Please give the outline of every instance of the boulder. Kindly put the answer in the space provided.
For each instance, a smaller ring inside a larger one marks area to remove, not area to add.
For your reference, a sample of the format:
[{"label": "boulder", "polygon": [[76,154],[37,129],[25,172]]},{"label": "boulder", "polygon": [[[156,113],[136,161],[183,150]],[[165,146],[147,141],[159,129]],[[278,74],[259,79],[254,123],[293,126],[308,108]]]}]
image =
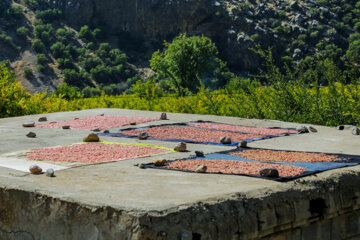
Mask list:
[{"label": "boulder", "polygon": [[144,132],[142,132],[138,135],[138,139],[141,140],[145,140],[149,137],[148,133]]},{"label": "boulder", "polygon": [[238,145],[238,147],[245,148],[247,148],[247,141],[241,141]]},{"label": "boulder", "polygon": [[89,134],[86,138],[83,139],[84,142],[99,142],[100,140],[98,135],[93,133]]},{"label": "boulder", "polygon": [[163,160],[156,159],[158,160],[153,160],[152,163],[156,166],[164,166],[167,161],[168,160],[162,159]]},{"label": "boulder", "polygon": [[205,173],[207,170],[207,166],[203,165],[199,166],[195,171],[197,173]]},{"label": "boulder", "polygon": [[26,136],[29,138],[35,138],[36,137],[36,133],[32,132],[29,132]]},{"label": "boulder", "polygon": [[223,144],[231,144],[232,142],[230,137],[228,136],[223,136],[225,137],[221,137],[220,142]]},{"label": "boulder", "polygon": [[175,146],[174,150],[180,152],[185,152],[187,148],[186,144],[182,142],[180,143],[179,143]]},{"label": "boulder", "polygon": [[37,165],[31,165],[29,169],[30,173],[33,174],[38,174],[42,173],[42,169]]},{"label": "boulder", "polygon": [[26,122],[28,123],[23,123],[22,126],[26,128],[35,127],[35,123],[33,122]]},{"label": "boulder", "polygon": [[279,177],[279,173],[277,169],[273,167],[269,167],[271,168],[264,168],[259,170],[260,175],[264,177],[272,178],[276,178]]},{"label": "boulder", "polygon": [[161,120],[167,120],[167,114],[166,113],[162,113],[160,117]]},{"label": "boulder", "polygon": [[38,119],[38,122],[46,122],[47,121],[47,117],[42,117]]},{"label": "boulder", "polygon": [[64,125],[63,124],[62,129],[67,129],[65,130],[70,129],[70,125]]}]

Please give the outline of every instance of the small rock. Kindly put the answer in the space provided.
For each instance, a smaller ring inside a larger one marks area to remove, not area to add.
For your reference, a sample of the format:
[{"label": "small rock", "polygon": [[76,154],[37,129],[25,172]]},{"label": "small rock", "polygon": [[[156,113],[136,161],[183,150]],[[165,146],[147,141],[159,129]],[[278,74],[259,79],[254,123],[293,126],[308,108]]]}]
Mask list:
[{"label": "small rock", "polygon": [[46,122],[47,121],[47,117],[42,117],[38,119],[38,122]]},{"label": "small rock", "polygon": [[220,141],[222,144],[231,144],[231,142],[232,142],[230,137],[229,136],[225,136],[221,138]]},{"label": "small rock", "polygon": [[26,128],[33,127],[35,127],[35,123],[33,122],[27,122],[29,123],[24,123],[22,126]]},{"label": "small rock", "polygon": [[204,157],[205,156],[203,151],[195,151],[196,157]]},{"label": "small rock", "polygon": [[199,123],[205,122],[202,120],[197,120],[198,124]]},{"label": "small rock", "polygon": [[110,131],[108,130],[104,130],[103,133],[110,133]]},{"label": "small rock", "polygon": [[245,141],[243,141],[239,143],[238,146],[239,147],[243,148],[247,148],[247,142]]},{"label": "small rock", "polygon": [[160,119],[163,120],[167,120],[167,114],[166,113],[162,113]]},{"label": "small rock", "polygon": [[272,167],[268,168],[264,168],[259,170],[260,175],[264,177],[274,178],[279,177],[279,173],[277,169]]},{"label": "small rock", "polygon": [[47,177],[54,177],[55,172],[54,169],[50,168],[51,169],[47,169],[46,174]]},{"label": "small rock", "polygon": [[86,138],[83,139],[84,142],[99,142],[100,140],[98,135],[93,133],[89,134]]},{"label": "small rock", "polygon": [[300,133],[309,133],[309,131],[307,127],[303,125],[301,125],[297,127],[296,130],[297,131]]},{"label": "small rock", "polygon": [[149,137],[148,133],[144,132],[142,132],[138,135],[138,139],[141,140],[145,140]]},{"label": "small rock", "polygon": [[26,136],[29,138],[35,138],[36,137],[36,133],[32,132],[29,132]]},{"label": "small rock", "polygon": [[68,125],[64,125],[63,124],[62,129],[70,129],[70,126]]},{"label": "small rock", "polygon": [[136,125],[136,122],[131,122],[130,125]]},{"label": "small rock", "polygon": [[308,127],[308,129],[312,132],[314,133],[318,132],[317,129],[311,126]]},{"label": "small rock", "polygon": [[91,130],[94,132],[100,132],[100,129],[99,128],[95,128]]},{"label": "small rock", "polygon": [[175,151],[181,152],[185,152],[187,148],[187,147],[185,143],[181,142],[182,143],[178,143],[174,148]]},{"label": "small rock", "polygon": [[152,163],[156,166],[164,166],[167,161],[168,160],[163,159],[161,160],[153,160]]},{"label": "small rock", "polygon": [[101,114],[98,116],[104,116],[106,114]]},{"label": "small rock", "polygon": [[340,125],[336,128],[339,130],[344,130],[345,128],[345,126],[344,125]]},{"label": "small rock", "polygon": [[207,170],[207,166],[203,165],[199,166],[195,171],[197,173],[205,173]]},{"label": "small rock", "polygon": [[145,169],[146,167],[146,165],[142,163],[141,163],[138,165],[140,169]]},{"label": "small rock", "polygon": [[37,165],[31,165],[29,169],[30,173],[33,174],[37,174],[42,173],[42,169]]},{"label": "small rock", "polygon": [[356,127],[352,130],[352,134],[355,135],[360,135],[360,128]]}]

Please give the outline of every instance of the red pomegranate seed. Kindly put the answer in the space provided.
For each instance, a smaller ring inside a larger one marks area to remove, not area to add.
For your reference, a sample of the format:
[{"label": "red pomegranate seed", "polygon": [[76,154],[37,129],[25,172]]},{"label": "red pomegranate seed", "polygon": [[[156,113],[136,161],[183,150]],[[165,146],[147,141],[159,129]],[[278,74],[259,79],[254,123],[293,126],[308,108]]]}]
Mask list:
[{"label": "red pomegranate seed", "polygon": [[34,160],[64,162],[94,163],[100,162],[115,161],[123,160],[127,159],[134,158],[146,157],[152,154],[156,154],[161,153],[168,152],[168,150],[160,148],[137,145],[109,144],[99,143],[88,143],[84,144],[77,144],[69,146],[54,147],[38,149],[33,149],[27,154],[26,158]]},{"label": "red pomegranate seed", "polygon": [[60,128],[64,125],[69,125],[73,129],[78,129],[91,130],[97,128],[101,130],[111,128],[116,128],[121,126],[130,125],[131,122],[135,122],[139,124],[147,122],[159,120],[154,118],[133,117],[121,116],[94,116],[90,117],[86,117],[80,119],[76,118],[73,120],[64,121],[60,122],[53,122],[45,124],[37,124],[36,127],[43,128]]},{"label": "red pomegranate seed", "polygon": [[275,167],[279,172],[279,176],[284,177],[296,176],[301,174],[307,169],[300,167],[287,165],[277,164],[264,163],[254,162],[236,161],[232,160],[211,160],[205,159],[201,160],[192,160],[180,160],[172,162],[162,168],[181,170],[195,171],[198,167],[203,165],[207,166],[207,172],[216,173],[239,174],[260,175],[259,170],[263,168]]},{"label": "red pomegranate seed", "polygon": [[278,135],[287,133],[290,134],[295,134],[299,132],[295,130],[281,129],[261,128],[250,127],[240,126],[231,125],[227,124],[213,123],[201,122],[203,123],[189,123],[188,126],[210,129],[223,130],[237,132],[251,133],[255,134],[270,135]]},{"label": "red pomegranate seed", "polygon": [[246,159],[253,160],[263,161],[282,162],[330,162],[344,160],[336,155],[330,155],[322,153],[295,152],[279,151],[257,149],[255,150],[250,150],[238,151],[229,153],[230,155],[234,155],[239,156]]},{"label": "red pomegranate seed", "polygon": [[154,127],[146,129],[141,129],[129,130],[121,132],[121,134],[133,136],[138,136],[139,132],[144,132],[148,133],[150,137],[161,139],[181,139],[194,141],[201,142],[220,142],[220,138],[224,136],[230,136],[233,143],[234,142],[239,142],[244,140],[256,138],[261,138],[265,136],[253,134],[243,134],[231,132],[227,132],[215,130],[211,130],[191,128],[179,126],[160,126],[158,127]]}]

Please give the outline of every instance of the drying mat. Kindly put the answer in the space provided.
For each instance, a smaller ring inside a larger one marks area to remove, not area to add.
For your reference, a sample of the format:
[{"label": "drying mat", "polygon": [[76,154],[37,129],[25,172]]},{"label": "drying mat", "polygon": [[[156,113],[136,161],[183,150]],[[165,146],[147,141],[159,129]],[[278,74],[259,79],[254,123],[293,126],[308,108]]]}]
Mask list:
[{"label": "drying mat", "polygon": [[[360,164],[360,156],[355,155],[331,154],[309,152],[284,151],[268,149],[268,150],[276,152],[298,153],[299,154],[303,153],[308,154],[312,153],[315,154],[322,154],[322,156],[330,156],[330,158],[338,157],[340,160],[327,162],[303,162],[267,161],[256,160],[248,159],[234,155],[229,154],[252,150],[263,150],[265,149],[251,148],[240,148],[235,150],[225,151],[217,153],[208,154],[203,157],[191,157],[167,162],[165,166],[168,166],[178,161],[200,161],[195,168],[204,164],[201,160],[206,160],[215,161],[223,166],[229,166],[236,165],[236,161],[244,168],[248,167],[251,171],[251,168],[255,168],[256,172],[252,171],[245,173],[212,172],[208,172],[205,174],[216,174],[237,175],[261,178],[278,181],[287,181],[296,179],[302,177],[316,174],[325,171],[340,168],[354,166]],[[275,178],[269,178],[260,176],[257,172],[260,169],[266,167],[276,167],[279,171],[281,177]],[[187,172],[195,172],[185,169],[168,169],[170,168],[156,166],[152,164],[146,164],[146,168],[152,168],[166,170],[171,170]],[[295,174],[282,174],[282,171],[291,171]],[[191,164],[196,165],[191,162]],[[298,171],[302,169],[302,171]]]},{"label": "drying mat", "polygon": [[75,129],[92,130],[99,127],[99,130],[114,128],[117,128],[123,126],[130,125],[130,123],[134,122],[137,124],[160,120],[155,118],[134,117],[120,116],[109,116],[103,115],[105,116],[94,116],[82,118],[75,118],[72,120],[57,122],[52,122],[44,124],[36,124],[36,127],[41,128],[61,128],[66,125],[70,126],[70,128]]},{"label": "drying mat", "polygon": [[190,122],[186,125],[199,128],[208,129],[219,130],[232,132],[245,133],[257,134],[266,135],[271,137],[274,136],[283,136],[291,134],[296,134],[300,133],[293,128],[282,128],[276,127],[266,128],[252,127],[235,125],[216,122],[210,121],[198,121],[194,122]]},{"label": "drying mat", "polygon": [[[98,133],[99,136],[121,137],[130,138],[137,138],[139,133],[144,132],[148,132],[149,134],[148,140],[153,140],[179,142],[193,143],[200,144],[206,144],[224,146],[237,146],[239,142],[244,141],[251,142],[259,140],[268,139],[277,136],[269,136],[257,134],[240,133],[234,132],[216,130],[208,129],[203,129],[191,127],[186,126],[186,124],[180,124],[165,124],[153,126],[138,128],[129,128],[121,130],[115,132],[105,133]],[[230,144],[224,144],[220,143],[220,138],[224,136],[230,136],[233,142]],[[151,135],[157,135],[157,138]]]},{"label": "drying mat", "polygon": [[[82,143],[69,145],[29,150],[17,152],[0,156],[0,166],[18,170],[28,172],[29,166],[35,164],[39,165],[42,169],[52,168],[55,170],[60,170],[89,165],[100,164],[136,158],[141,158],[176,152],[172,149],[148,144],[124,143],[101,142],[99,143]],[[87,159],[87,162],[82,160]]]}]

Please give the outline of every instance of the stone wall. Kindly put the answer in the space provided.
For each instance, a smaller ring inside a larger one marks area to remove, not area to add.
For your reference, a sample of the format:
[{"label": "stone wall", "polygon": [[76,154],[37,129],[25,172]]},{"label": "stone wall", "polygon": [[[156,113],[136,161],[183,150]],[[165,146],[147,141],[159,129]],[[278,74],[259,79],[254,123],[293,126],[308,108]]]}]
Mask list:
[{"label": "stone wall", "polygon": [[187,206],[181,206],[161,212],[156,211],[142,212],[120,210],[109,207],[89,206],[63,199],[57,199],[37,193],[13,189],[0,188],[0,239],[4,240],[15,239],[29,240],[46,239],[87,239],[171,239],[192,240],[203,239],[333,239],[347,239],[360,237],[360,173],[348,171],[344,173],[334,173],[325,178],[317,179],[313,177],[308,180],[297,180],[282,189],[271,189],[243,194],[234,194],[221,199],[212,199]]}]

